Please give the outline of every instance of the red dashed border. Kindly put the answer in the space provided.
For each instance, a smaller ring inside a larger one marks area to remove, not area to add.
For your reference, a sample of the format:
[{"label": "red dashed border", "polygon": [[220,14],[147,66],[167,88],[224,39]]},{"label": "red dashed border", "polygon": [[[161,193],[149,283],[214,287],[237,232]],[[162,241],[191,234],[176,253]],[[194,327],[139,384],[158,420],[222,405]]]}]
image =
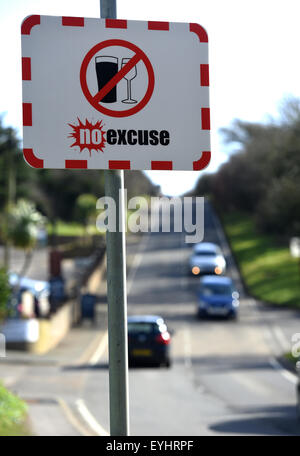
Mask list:
[{"label": "red dashed border", "polygon": [[202,154],[201,158],[198,160],[193,162],[193,169],[194,171],[198,171],[203,169],[207,167],[209,165],[211,158],[211,152],[209,151],[203,151]]},{"label": "red dashed border", "polygon": [[208,36],[206,31],[200,24],[194,23],[190,23],[190,32],[194,32],[198,37],[200,42],[204,43],[208,43]]},{"label": "red dashed border", "polygon": [[151,170],[172,170],[173,168],[173,161],[151,161]]},{"label": "red dashed border", "polygon": [[165,31],[169,31],[169,22],[164,22],[152,21],[148,21],[148,30],[156,30]]},{"label": "red dashed border", "polygon": [[[44,168],[44,160],[35,156],[32,148],[23,148],[24,157],[28,164],[36,168]],[[36,25],[40,25],[40,15],[33,15],[24,19],[21,28],[21,35],[30,35],[32,28]],[[211,159],[211,151],[203,151],[199,160],[193,161],[193,170],[198,171],[207,167]],[[208,36],[206,31],[201,25],[194,23],[189,23],[189,30],[197,35],[201,43],[208,43]],[[31,81],[31,57],[22,57],[22,80],[27,81]],[[72,17],[62,16],[62,26],[84,27],[84,18],[80,17]],[[23,103],[23,126],[32,126],[32,103]],[[65,160],[65,169],[88,169],[88,160],[75,160]],[[209,86],[209,64],[200,64],[200,86],[205,87]],[[109,169],[131,169],[131,164],[130,160],[109,160],[108,165]],[[127,20],[115,19],[105,19],[105,28],[112,28],[127,29]],[[170,31],[170,23],[159,21],[148,21],[148,30]],[[151,161],[151,170],[173,170],[173,161]],[[210,108],[204,107],[201,110],[201,128],[204,130],[210,130]]]},{"label": "red dashed border", "polygon": [[131,169],[131,164],[130,160],[109,160],[109,169],[114,170],[120,169],[129,170]]},{"label": "red dashed border", "polygon": [[209,65],[207,64],[200,64],[200,85],[203,86],[209,86]]},{"label": "red dashed border", "polygon": [[30,103],[24,103],[22,104],[23,112],[23,126],[32,126],[32,104]]},{"label": "red dashed border", "polygon": [[27,81],[31,80],[31,58],[27,57],[22,57],[22,80],[27,80]]},{"label": "red dashed border", "polygon": [[32,148],[24,148],[23,150],[23,154],[26,161],[29,165],[35,168],[44,168],[44,160],[37,157],[35,155]]},{"label": "red dashed border", "polygon": [[80,160],[73,159],[69,160],[65,160],[65,169],[86,169],[88,168],[88,164],[87,160]]},{"label": "red dashed border", "polygon": [[62,19],[62,26],[67,26],[80,27],[84,27],[84,18],[82,17],[69,17],[63,16]]},{"label": "red dashed border", "polygon": [[33,15],[26,17],[22,23],[21,28],[21,34],[24,35],[30,35],[31,31],[32,28],[36,25],[40,25],[40,15]]},{"label": "red dashed border", "polygon": [[210,108],[201,108],[201,126],[203,130],[210,130]]},{"label": "red dashed border", "polygon": [[116,28],[127,29],[127,20],[115,19],[106,19],[105,22],[105,27],[108,28]]}]

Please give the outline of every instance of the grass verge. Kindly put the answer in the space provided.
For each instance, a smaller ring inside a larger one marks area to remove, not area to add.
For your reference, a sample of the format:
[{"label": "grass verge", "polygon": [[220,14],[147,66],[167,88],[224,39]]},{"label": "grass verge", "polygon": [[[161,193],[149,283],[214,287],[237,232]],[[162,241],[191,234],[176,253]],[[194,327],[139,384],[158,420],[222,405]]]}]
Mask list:
[{"label": "grass verge", "polygon": [[[69,222],[59,221],[56,223],[55,230],[55,234],[59,236],[84,236],[86,235],[85,226],[76,222]],[[94,235],[100,234],[96,226],[91,225],[88,229],[89,234]],[[49,224],[47,227],[48,235],[54,234],[53,233],[53,227]]]},{"label": "grass verge", "polygon": [[300,274],[298,260],[291,257],[289,248],[276,245],[275,240],[270,236],[262,235],[257,232],[255,225],[250,216],[236,212],[229,214],[223,214],[221,217],[224,228],[241,273],[245,284],[252,295],[258,299],[273,304],[300,308]]},{"label": "grass verge", "polygon": [[25,436],[30,435],[26,421],[27,413],[27,406],[21,399],[14,395],[10,392],[0,383],[0,436]]}]

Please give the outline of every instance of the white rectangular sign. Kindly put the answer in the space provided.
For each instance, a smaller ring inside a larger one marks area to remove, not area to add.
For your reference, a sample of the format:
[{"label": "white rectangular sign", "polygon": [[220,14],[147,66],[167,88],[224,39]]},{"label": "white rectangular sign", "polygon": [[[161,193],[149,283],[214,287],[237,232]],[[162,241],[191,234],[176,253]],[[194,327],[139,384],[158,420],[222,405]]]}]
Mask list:
[{"label": "white rectangular sign", "polygon": [[174,170],[201,170],[210,163],[210,135],[208,38],[205,30],[199,24],[159,22],[144,22],[123,20],[41,16],[36,15],[25,18],[22,25],[23,131],[24,158],[32,167],[40,168]]}]

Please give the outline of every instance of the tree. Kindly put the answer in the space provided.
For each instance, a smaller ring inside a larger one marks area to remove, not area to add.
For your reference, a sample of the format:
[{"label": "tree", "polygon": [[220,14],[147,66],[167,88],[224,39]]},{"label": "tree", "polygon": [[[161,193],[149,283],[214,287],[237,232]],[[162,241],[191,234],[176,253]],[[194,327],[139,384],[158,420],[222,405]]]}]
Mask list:
[{"label": "tree", "polygon": [[6,317],[8,310],[8,301],[11,293],[11,289],[10,289],[8,276],[6,271],[3,267],[0,270],[0,321],[4,319]]},{"label": "tree", "polygon": [[77,198],[76,203],[75,209],[77,217],[77,218],[80,222],[84,224],[86,233],[88,232],[88,227],[95,218],[96,216],[96,205],[97,199],[94,195],[90,194],[82,194]]},{"label": "tree", "polygon": [[32,257],[33,249],[36,244],[38,231],[39,227],[44,223],[45,219],[36,209],[33,203],[26,200],[19,200],[16,205],[9,207],[5,220],[2,226],[2,237],[11,245],[17,248],[24,250],[25,255],[24,259],[24,263],[19,273],[21,277],[25,274],[30,264]]},{"label": "tree", "polygon": [[35,188],[31,198],[37,203],[39,208],[45,213],[54,226],[58,219],[66,221],[73,221],[76,215],[75,208],[77,198],[83,194],[91,194],[98,198],[104,196],[104,175],[102,171],[94,170],[86,170],[82,171],[76,170],[57,170],[43,169],[36,172],[37,179],[35,184]]},{"label": "tree", "polygon": [[256,219],[258,227],[263,231],[268,233],[283,234],[289,237],[298,236],[300,235],[300,180],[298,181],[293,180],[286,176],[279,179],[273,180],[271,185],[264,198],[259,205],[256,212]]},{"label": "tree", "polygon": [[[2,117],[0,117],[0,159],[3,164],[3,167],[6,171],[4,176],[1,176],[3,181],[4,180],[0,197],[2,200],[4,208],[4,216],[6,216],[9,206],[15,201],[16,187],[16,181],[15,162],[16,156],[19,146],[19,142],[17,138],[16,133],[11,127],[4,127]],[[7,242],[4,242],[4,264],[7,269],[9,266],[9,246]]]},{"label": "tree", "polygon": [[222,165],[209,181],[208,187],[205,174],[196,185],[196,190],[202,191],[208,188],[219,206],[226,210],[233,210],[246,211],[254,217],[259,228],[266,233],[275,233],[284,237],[294,235],[299,235],[300,231],[300,105],[300,99],[289,97],[282,104],[278,120],[271,119],[263,124],[235,120],[231,127],[221,130],[226,143],[231,145],[232,152],[228,161]]}]

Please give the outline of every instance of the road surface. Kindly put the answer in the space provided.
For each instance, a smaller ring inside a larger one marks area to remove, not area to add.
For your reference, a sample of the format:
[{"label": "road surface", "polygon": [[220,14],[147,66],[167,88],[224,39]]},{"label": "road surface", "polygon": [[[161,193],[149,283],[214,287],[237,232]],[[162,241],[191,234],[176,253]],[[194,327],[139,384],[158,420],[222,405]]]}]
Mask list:
[{"label": "road surface", "polygon": [[[172,368],[142,368],[130,369],[130,426],[132,435],[182,436],[221,435],[300,435],[300,425],[296,413],[295,376],[282,368],[275,357],[290,348],[291,335],[298,332],[300,313],[290,310],[276,310],[265,307],[245,295],[239,275],[219,222],[210,205],[205,203],[205,240],[218,243],[223,249],[228,265],[228,274],[234,279],[241,296],[240,316],[237,322],[218,320],[200,321],[196,319],[196,289],[198,279],[187,275],[187,265],[192,246],[184,243],[184,233],[159,233],[145,234],[140,243],[129,246],[128,251],[132,264],[128,279],[128,314],[159,314],[165,318],[169,328],[174,330],[172,351],[173,363]],[[64,362],[60,365],[26,365],[18,364],[0,365],[0,375],[14,390],[29,400],[37,434],[45,435],[102,435],[109,430],[107,349],[105,330],[94,354],[84,363]]]}]

